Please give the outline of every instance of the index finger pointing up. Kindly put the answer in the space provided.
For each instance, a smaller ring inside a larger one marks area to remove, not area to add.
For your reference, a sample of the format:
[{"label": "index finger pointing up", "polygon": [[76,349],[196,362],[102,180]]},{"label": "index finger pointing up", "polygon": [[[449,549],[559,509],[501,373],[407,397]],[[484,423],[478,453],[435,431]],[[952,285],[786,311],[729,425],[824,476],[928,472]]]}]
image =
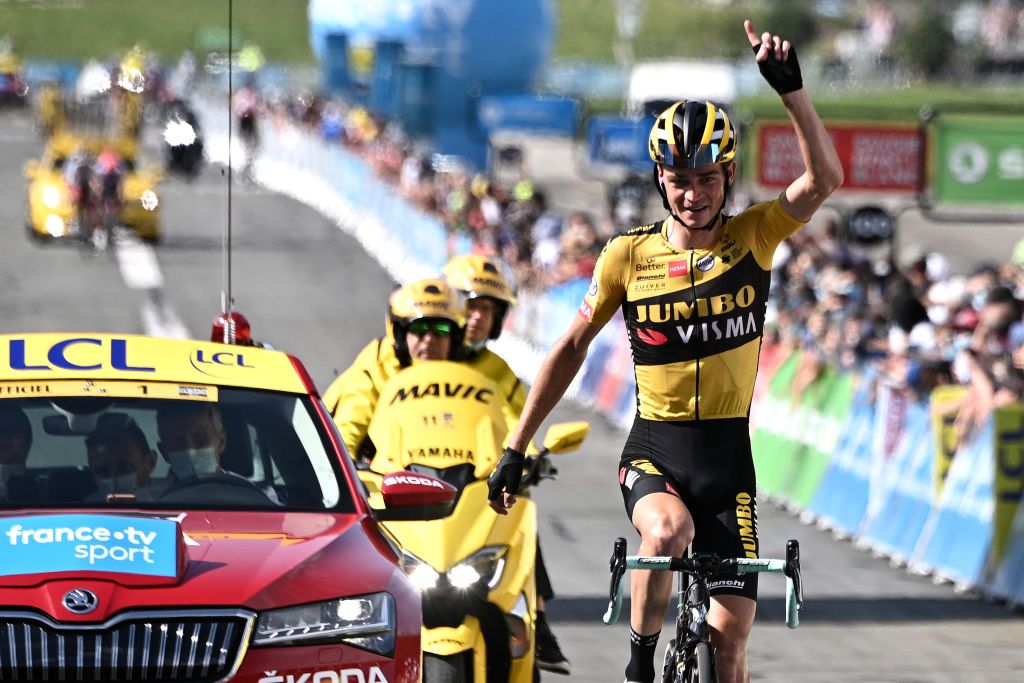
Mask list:
[{"label": "index finger pointing up", "polygon": [[746,19],[744,22],[744,27],[749,40],[752,47],[761,44],[762,42],[761,38],[755,30],[751,21]]}]

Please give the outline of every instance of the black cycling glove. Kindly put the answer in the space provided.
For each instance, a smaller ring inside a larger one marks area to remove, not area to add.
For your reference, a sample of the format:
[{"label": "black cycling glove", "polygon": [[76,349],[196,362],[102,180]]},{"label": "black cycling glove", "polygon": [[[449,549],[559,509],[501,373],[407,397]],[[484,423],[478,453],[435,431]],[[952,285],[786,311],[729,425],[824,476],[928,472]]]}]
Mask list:
[{"label": "black cycling glove", "polygon": [[505,448],[503,456],[494,471],[488,479],[489,500],[496,500],[504,492],[517,495],[522,478],[525,459],[525,455],[511,448]]},{"label": "black cycling glove", "polygon": [[[775,57],[774,48],[770,46],[766,60],[757,63],[762,75],[768,83],[778,94],[782,95],[799,90],[803,87],[802,78],[795,47],[790,46],[787,58],[782,62]],[[759,52],[762,44],[751,46],[755,54]]]}]

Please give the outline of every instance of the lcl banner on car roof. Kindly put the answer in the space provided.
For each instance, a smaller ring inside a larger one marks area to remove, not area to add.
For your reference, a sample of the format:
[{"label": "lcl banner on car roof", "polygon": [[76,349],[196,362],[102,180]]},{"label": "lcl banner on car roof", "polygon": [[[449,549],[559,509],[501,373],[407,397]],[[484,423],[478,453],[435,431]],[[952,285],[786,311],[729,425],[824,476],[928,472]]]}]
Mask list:
[{"label": "lcl banner on car roof", "polygon": [[[845,177],[841,191],[859,190],[904,193],[916,193],[920,187],[922,144],[918,127],[906,125],[838,124],[828,123],[826,127],[841,160]],[[805,171],[795,133],[790,123],[763,122],[757,127],[757,183],[767,188],[784,188]]]}]

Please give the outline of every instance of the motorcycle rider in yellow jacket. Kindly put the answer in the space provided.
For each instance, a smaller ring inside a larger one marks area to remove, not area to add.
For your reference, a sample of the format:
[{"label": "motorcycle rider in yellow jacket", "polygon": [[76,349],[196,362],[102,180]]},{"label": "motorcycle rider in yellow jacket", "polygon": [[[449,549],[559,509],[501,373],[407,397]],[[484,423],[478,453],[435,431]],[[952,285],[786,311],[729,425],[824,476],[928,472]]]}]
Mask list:
[{"label": "motorcycle rider in yellow jacket", "polygon": [[456,360],[461,359],[466,310],[464,297],[442,279],[432,278],[413,282],[395,290],[389,297],[385,337],[374,339],[363,348],[352,365],[337,377],[323,394],[324,403],[333,416],[350,456],[357,461],[371,460],[375,450],[367,435],[381,389],[400,370],[419,360]]},{"label": "motorcycle rider in yellow jacket", "polygon": [[[442,270],[445,282],[465,297],[464,335],[460,329],[458,341],[453,338],[451,360],[461,360],[495,382],[505,398],[505,416],[510,432],[515,427],[525,402],[526,392],[520,380],[503,359],[487,348],[487,342],[500,336],[509,308],[516,303],[513,274],[506,264],[496,258],[477,255],[453,256]],[[375,450],[367,435],[380,391],[389,379],[414,360],[403,349],[406,325],[429,311],[413,309],[412,303],[427,303],[431,298],[423,296],[422,283],[438,281],[423,280],[397,290],[389,301],[386,337],[373,340],[363,348],[352,365],[337,377],[324,394],[325,405],[332,414],[349,452],[357,461],[372,459]],[[554,595],[538,545],[537,554],[537,581],[538,611],[536,629],[536,662],[541,669],[563,674],[570,674],[570,666],[545,618],[544,606]]]}]

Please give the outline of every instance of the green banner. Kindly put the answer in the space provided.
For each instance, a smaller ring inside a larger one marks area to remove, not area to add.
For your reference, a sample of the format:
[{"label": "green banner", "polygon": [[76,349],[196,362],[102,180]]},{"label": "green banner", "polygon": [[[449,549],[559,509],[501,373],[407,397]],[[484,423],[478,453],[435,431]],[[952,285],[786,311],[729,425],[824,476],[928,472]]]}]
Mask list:
[{"label": "green banner", "polygon": [[938,203],[969,204],[1003,204],[1024,205],[1024,117],[1002,118],[964,118],[949,116],[941,116],[935,120],[933,131],[933,166],[932,171],[934,200]]},{"label": "green banner", "polygon": [[797,391],[793,385],[805,362],[811,360],[797,350],[780,366],[759,406],[759,420],[754,429],[752,444],[759,491],[783,500],[797,509],[807,508],[827,469],[840,434],[849,415],[855,379],[852,373],[841,374],[830,368],[819,368],[814,379]]},{"label": "green banner", "polygon": [[795,407],[798,401],[794,400],[791,388],[803,353],[797,350],[784,360],[773,376],[766,394],[762,397],[758,421],[752,435],[752,447],[757,479],[758,492],[777,497],[782,494],[794,454],[798,446],[796,436],[800,430],[802,422],[798,422]]}]

